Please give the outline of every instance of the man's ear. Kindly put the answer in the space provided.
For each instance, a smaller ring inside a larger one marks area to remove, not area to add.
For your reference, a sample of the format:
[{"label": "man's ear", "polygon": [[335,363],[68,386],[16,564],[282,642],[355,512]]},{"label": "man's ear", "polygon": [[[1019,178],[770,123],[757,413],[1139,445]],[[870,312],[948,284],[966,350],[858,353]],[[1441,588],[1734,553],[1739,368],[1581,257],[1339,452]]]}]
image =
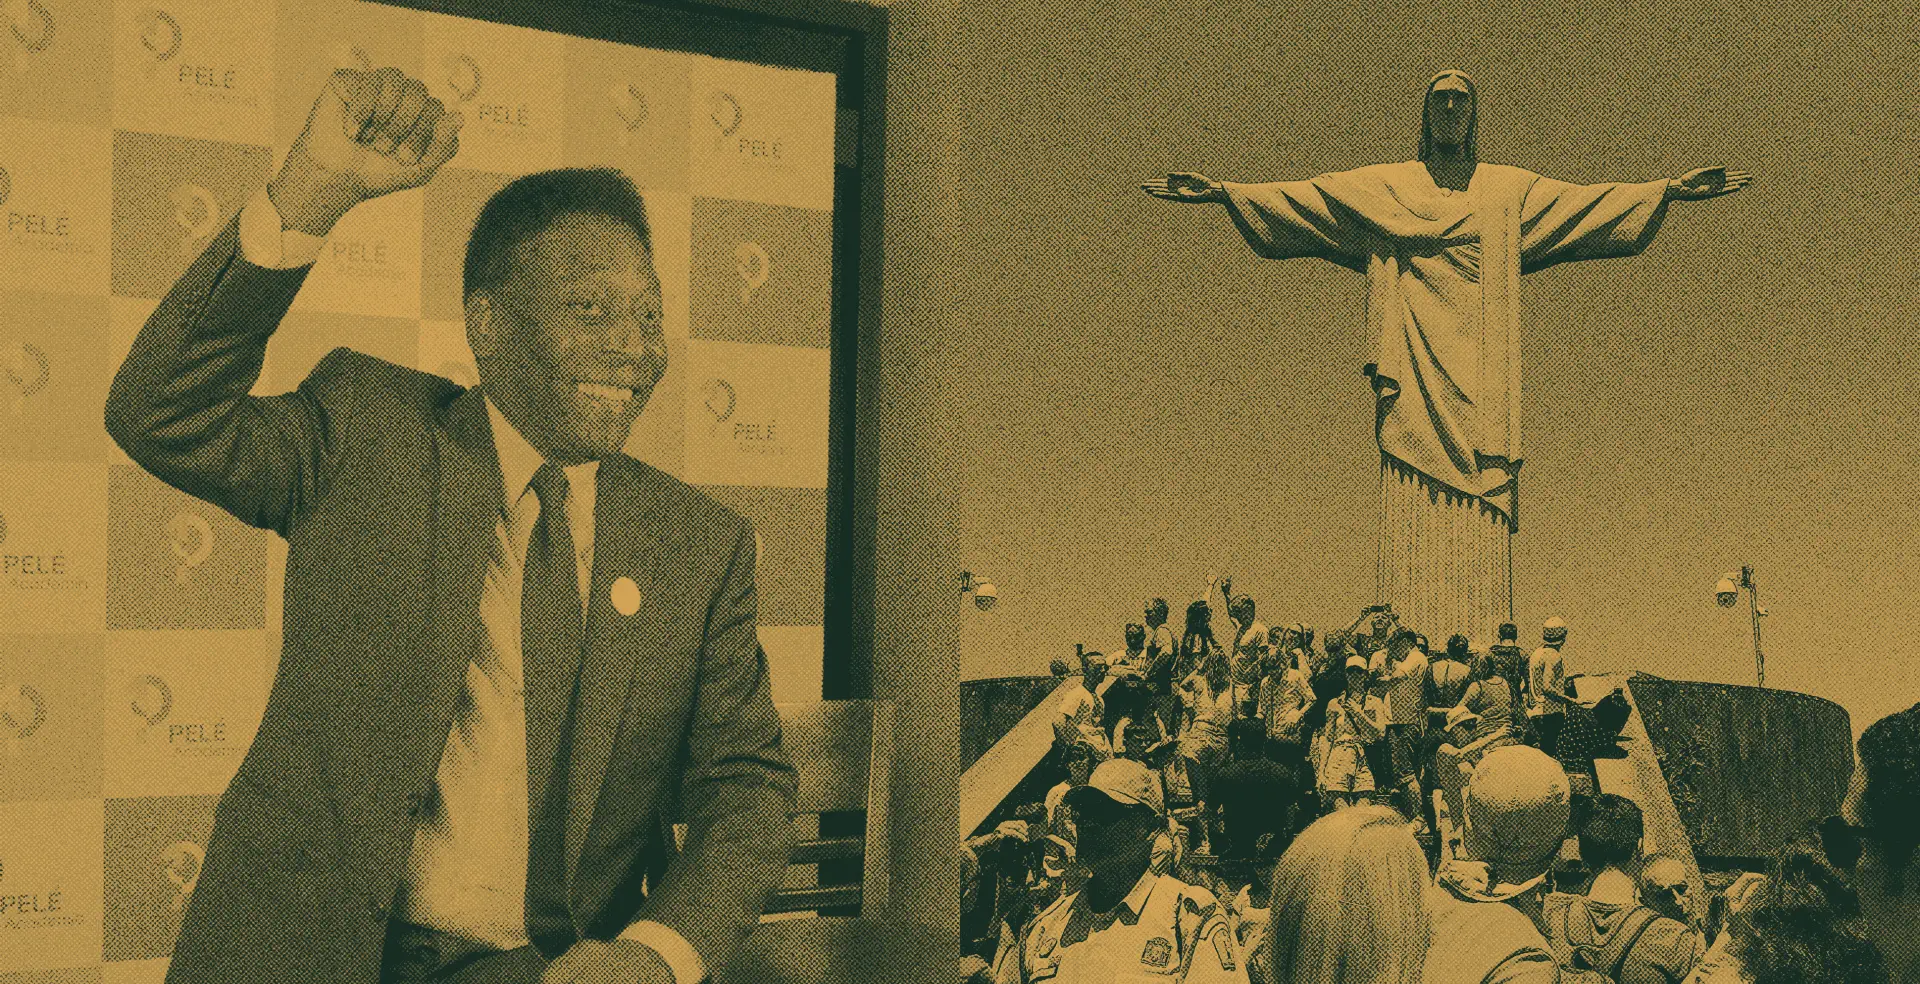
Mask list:
[{"label": "man's ear", "polygon": [[482,290],[469,294],[464,303],[464,317],[468,342],[476,361],[492,357],[498,350],[500,344],[501,316],[486,291]]}]

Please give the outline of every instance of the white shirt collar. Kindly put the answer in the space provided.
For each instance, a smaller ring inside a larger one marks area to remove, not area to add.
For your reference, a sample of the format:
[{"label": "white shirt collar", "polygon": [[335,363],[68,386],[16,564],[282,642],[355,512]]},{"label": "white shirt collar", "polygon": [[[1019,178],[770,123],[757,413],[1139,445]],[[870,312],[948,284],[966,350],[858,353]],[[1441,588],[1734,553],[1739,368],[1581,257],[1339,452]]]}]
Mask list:
[{"label": "white shirt collar", "polygon": [[[489,396],[482,393],[487,408],[506,493],[505,507],[509,512],[526,491],[533,475],[546,460],[503,415]],[[572,488],[579,489],[596,479],[599,462],[595,460],[563,469]]]},{"label": "white shirt collar", "polygon": [[1160,884],[1161,876],[1150,869],[1145,872],[1132,889],[1122,900],[1121,904],[1131,911],[1136,917],[1143,913],[1145,904],[1155,888]]}]

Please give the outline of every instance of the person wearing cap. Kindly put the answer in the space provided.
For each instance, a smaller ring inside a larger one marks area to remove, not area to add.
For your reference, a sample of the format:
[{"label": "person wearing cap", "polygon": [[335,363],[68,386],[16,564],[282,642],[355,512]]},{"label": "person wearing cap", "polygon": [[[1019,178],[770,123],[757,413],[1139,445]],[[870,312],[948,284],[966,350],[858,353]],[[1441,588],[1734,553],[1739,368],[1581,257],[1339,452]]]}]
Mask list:
[{"label": "person wearing cap", "polygon": [[1436,878],[1432,939],[1426,962],[1425,984],[1555,984],[1560,974],[1540,925],[1547,872],[1561,849],[1571,816],[1571,791],[1565,773],[1554,759],[1529,746],[1508,746],[1487,753],[1476,766],[1462,796],[1463,849],[1468,859],[1444,861]]},{"label": "person wearing cap", "polygon": [[1004,961],[997,971],[1000,984],[1052,981],[1056,984],[1104,984],[1133,979],[1200,984],[1246,984],[1247,977],[1220,904],[1211,892],[1150,869],[1153,837],[1166,824],[1164,799],[1158,777],[1138,762],[1115,758],[1098,765],[1086,786],[1069,791],[1067,799],[1080,825],[1079,860],[1089,873],[1085,886],[1057,900],[1036,918],[1024,937],[1018,961]]},{"label": "person wearing cap", "polygon": [[1377,783],[1365,756],[1365,748],[1384,734],[1387,711],[1385,699],[1367,692],[1367,660],[1358,654],[1348,656],[1344,662],[1346,691],[1328,703],[1324,733],[1325,756],[1320,771],[1319,784],[1330,809],[1341,809],[1372,798]]},{"label": "person wearing cap", "polygon": [[1565,670],[1561,651],[1567,637],[1567,624],[1559,617],[1548,618],[1543,627],[1543,645],[1534,651],[1528,661],[1527,715],[1532,729],[1539,739],[1539,747],[1549,755],[1557,755],[1559,736],[1565,722],[1565,705],[1574,699],[1565,692]]}]

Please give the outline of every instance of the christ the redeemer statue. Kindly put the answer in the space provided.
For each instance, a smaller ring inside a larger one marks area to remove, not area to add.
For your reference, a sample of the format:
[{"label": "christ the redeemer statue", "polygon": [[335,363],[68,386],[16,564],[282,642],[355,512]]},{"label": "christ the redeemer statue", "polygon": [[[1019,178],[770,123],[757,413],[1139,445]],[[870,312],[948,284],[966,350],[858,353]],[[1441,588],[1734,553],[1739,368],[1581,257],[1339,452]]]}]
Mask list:
[{"label": "christ the redeemer statue", "polygon": [[1449,71],[1433,76],[1425,93],[1419,159],[1321,175],[1307,180],[1241,185],[1183,172],[1141,185],[1153,196],[1177,202],[1224,204],[1253,251],[1266,258],[1320,257],[1368,276],[1367,321],[1375,342],[1374,361],[1364,368],[1376,395],[1376,432],[1381,458],[1381,512],[1376,591],[1406,622],[1435,637],[1456,631],[1489,641],[1497,623],[1511,619],[1510,538],[1515,529],[1520,454],[1519,276],[1571,260],[1637,255],[1649,244],[1664,220],[1668,201],[1715,198],[1746,186],[1752,175],[1719,167],[1696,169],[1675,180],[1585,185],[1563,183],[1516,167],[1478,162],[1476,86],[1463,72]]}]

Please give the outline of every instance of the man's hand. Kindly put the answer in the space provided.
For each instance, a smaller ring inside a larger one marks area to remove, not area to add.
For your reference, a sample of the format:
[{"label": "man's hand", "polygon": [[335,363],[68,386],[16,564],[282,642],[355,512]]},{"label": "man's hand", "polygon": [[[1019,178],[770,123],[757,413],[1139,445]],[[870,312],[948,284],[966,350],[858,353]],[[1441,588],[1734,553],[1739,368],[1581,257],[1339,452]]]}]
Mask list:
[{"label": "man's hand", "polygon": [[612,941],[583,940],[576,943],[559,958],[548,965],[540,978],[540,984],[695,984],[695,982],[676,982],[671,970],[655,950],[638,942],[617,939]]},{"label": "man's hand", "polygon": [[369,72],[350,69],[335,70],[311,111],[305,128],[294,143],[279,174],[269,186],[269,192],[288,227],[321,236],[358,202],[424,185],[456,152],[463,118],[430,96],[424,84],[391,67]]},{"label": "man's hand", "polygon": [[1683,176],[1670,180],[1665,194],[1668,199],[1691,200],[1703,200],[1734,193],[1752,182],[1752,174],[1746,171],[1730,170],[1723,165],[1692,170]]},{"label": "man's hand", "polygon": [[1220,183],[1201,174],[1186,172],[1175,172],[1162,179],[1151,180],[1140,185],[1142,190],[1155,197],[1172,201],[1190,203],[1223,203],[1229,200],[1224,188]]}]

